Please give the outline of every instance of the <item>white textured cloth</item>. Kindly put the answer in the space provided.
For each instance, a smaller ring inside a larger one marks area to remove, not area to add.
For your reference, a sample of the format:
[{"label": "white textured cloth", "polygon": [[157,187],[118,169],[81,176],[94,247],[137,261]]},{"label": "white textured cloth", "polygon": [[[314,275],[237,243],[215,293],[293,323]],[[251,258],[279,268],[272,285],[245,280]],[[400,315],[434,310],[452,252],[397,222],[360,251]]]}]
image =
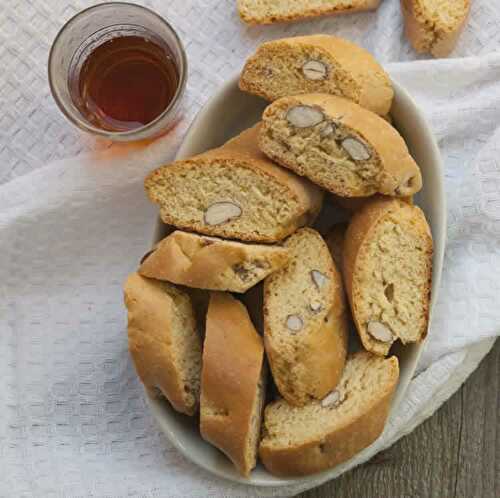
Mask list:
[{"label": "white textured cloth", "polygon": [[[448,200],[448,245],[440,294],[425,354],[398,412],[393,415],[383,436],[365,458],[409,432],[447,399],[476,367],[500,331],[500,162],[500,7],[486,0],[474,1],[471,20],[454,55],[475,58],[417,62],[402,35],[398,0],[385,0],[378,12],[283,26],[247,29],[238,22],[232,0],[145,2],[173,22],[187,46],[190,68],[185,118],[175,131],[144,149],[137,146],[114,146],[79,134],[60,116],[47,92],[45,67],[47,51],[58,26],[73,13],[94,2],[4,0],[0,12],[0,60],[5,69],[0,77],[1,130],[0,137],[0,347],[0,497],[179,497],[292,495],[301,488],[256,490],[217,479],[186,461],[160,433],[146,407],[143,394],[128,357],[121,284],[148,247],[157,210],[146,201],[142,185],[144,174],[160,163],[171,159],[192,117],[218,85],[240,68],[245,57],[263,40],[286,35],[319,32],[339,34],[368,47],[384,62],[407,61],[388,65],[391,75],[407,88],[425,112],[435,132],[443,156]],[[49,161],[62,157],[68,158],[40,168]],[[75,158],[67,157],[83,151],[91,153]]]}]

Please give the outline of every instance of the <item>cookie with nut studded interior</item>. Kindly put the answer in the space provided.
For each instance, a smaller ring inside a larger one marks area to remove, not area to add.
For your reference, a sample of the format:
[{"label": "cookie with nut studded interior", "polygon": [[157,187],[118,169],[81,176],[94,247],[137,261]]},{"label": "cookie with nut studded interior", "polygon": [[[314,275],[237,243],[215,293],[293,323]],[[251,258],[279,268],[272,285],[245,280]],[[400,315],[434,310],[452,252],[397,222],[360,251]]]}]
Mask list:
[{"label": "cookie with nut studded interior", "polygon": [[333,261],[326,243],[318,232],[309,228],[302,228],[284,241],[284,246],[289,252],[290,259],[288,264],[264,280],[264,344],[275,383],[281,395],[291,404],[301,406],[313,399],[321,399],[336,386],[342,373],[346,357],[348,326],[343,286],[340,274]]},{"label": "cookie with nut studded interior", "polygon": [[142,263],[139,269],[141,275],[190,287],[202,289],[228,291],[241,293],[245,292],[269,275],[286,264],[288,260],[288,250],[278,245],[252,244],[209,237],[177,230],[156,244],[155,248]]},{"label": "cookie with nut studded interior", "polygon": [[379,193],[391,196],[402,197],[411,196],[422,188],[422,176],[418,166],[410,154],[407,145],[397,130],[379,116],[346,99],[326,94],[307,94],[279,99],[266,108],[259,134],[259,147],[271,159],[333,193],[345,197],[364,197]]},{"label": "cookie with nut studded interior", "polygon": [[400,340],[403,344],[422,341],[427,334],[430,304],[433,246],[432,235],[424,214],[420,208],[397,199],[382,198],[373,201],[354,214],[346,233],[343,248],[343,275],[354,321],[359,335],[365,349],[379,355],[386,355],[395,341]]},{"label": "cookie with nut studded interior", "polygon": [[145,181],[145,188],[151,201],[160,205],[160,216],[164,222],[189,231],[226,238],[260,242],[274,242],[282,240],[300,227],[313,221],[321,209],[323,197],[322,190],[308,180],[278,166],[261,152],[257,144],[259,124],[242,133],[222,146],[191,158],[174,162],[161,167],[149,174]]},{"label": "cookie with nut studded interior", "polygon": [[239,85],[242,90],[259,96],[271,101],[287,96],[311,93],[325,93],[344,97],[382,116],[387,115],[391,108],[394,92],[388,75],[369,52],[347,40],[334,36],[322,34],[273,40],[263,43],[247,61],[240,76]]},{"label": "cookie with nut studded interior", "polygon": [[299,407],[291,405],[282,399],[269,404],[265,410],[262,437],[259,449],[259,455],[266,469],[274,475],[283,476],[307,475],[331,468],[350,459],[354,455],[374,442],[382,432],[389,413],[390,403],[399,379],[399,369],[397,357],[382,358],[365,351],[361,351],[348,358],[343,374],[336,388],[320,400],[312,400],[304,406]]}]

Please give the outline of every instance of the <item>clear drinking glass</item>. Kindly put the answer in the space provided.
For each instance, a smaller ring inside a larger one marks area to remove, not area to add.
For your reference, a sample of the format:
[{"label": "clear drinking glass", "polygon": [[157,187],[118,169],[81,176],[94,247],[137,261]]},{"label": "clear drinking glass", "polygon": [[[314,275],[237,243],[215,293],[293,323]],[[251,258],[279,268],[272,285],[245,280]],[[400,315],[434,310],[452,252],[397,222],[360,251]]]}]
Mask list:
[{"label": "clear drinking glass", "polygon": [[[48,67],[49,81],[53,97],[60,109],[71,122],[83,130],[105,138],[117,141],[132,141],[152,138],[163,133],[175,124],[179,114],[181,100],[185,89],[187,76],[187,61],[182,42],[170,24],[154,12],[142,6],[121,2],[110,2],[88,8],[71,18],[62,28],[55,39],[50,52]],[[72,97],[72,87],[78,80],[79,72],[88,56],[100,45],[112,39],[125,36],[141,36],[151,40],[168,50],[173,57],[178,73],[178,84],[173,98],[163,112],[152,121],[140,127],[126,131],[111,131],[102,129],[92,124],[76,106]]]}]

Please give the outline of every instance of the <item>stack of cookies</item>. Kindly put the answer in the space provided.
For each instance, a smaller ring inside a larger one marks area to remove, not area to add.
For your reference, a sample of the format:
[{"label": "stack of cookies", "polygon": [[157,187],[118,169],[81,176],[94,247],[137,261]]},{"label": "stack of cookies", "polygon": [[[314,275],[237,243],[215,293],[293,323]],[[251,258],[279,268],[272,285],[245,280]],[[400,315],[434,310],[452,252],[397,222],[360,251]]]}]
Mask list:
[{"label": "stack of cookies", "polygon": [[[138,373],[150,396],[165,396],[174,409],[191,417],[200,410],[200,435],[227,455],[241,474],[247,477],[259,459],[271,473],[281,476],[306,475],[336,466],[372,443],[383,430],[399,374],[397,356],[390,356],[392,344],[423,341],[428,325],[432,256],[432,236],[423,212],[411,202],[422,186],[422,176],[401,135],[391,124],[390,111],[393,95],[390,79],[369,53],[347,41],[324,35],[266,42],[247,62],[240,77],[240,88],[271,101],[258,124],[216,149],[156,169],[144,180],[148,197],[159,206],[162,221],[169,226],[169,235],[156,245],[125,284],[125,299],[128,310],[130,351]],[[351,216],[348,225],[326,225],[323,204],[349,210]],[[351,323],[360,339],[358,350],[347,352]]]}]

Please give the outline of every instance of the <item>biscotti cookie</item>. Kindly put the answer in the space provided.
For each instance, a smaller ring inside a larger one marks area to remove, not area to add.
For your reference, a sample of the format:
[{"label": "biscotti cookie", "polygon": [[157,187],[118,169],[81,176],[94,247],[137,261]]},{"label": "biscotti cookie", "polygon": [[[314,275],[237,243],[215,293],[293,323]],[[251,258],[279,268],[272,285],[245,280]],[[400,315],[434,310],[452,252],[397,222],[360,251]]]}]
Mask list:
[{"label": "biscotti cookie", "polygon": [[353,216],[345,237],[343,256],[343,274],[355,324],[365,349],[377,354],[386,355],[394,341],[400,339],[404,344],[421,341],[426,335],[428,325],[433,247],[430,229],[423,213],[418,207],[410,205],[399,200],[381,199],[369,204]]},{"label": "biscotti cookie", "polygon": [[311,222],[320,211],[323,195],[320,189],[307,180],[277,166],[260,151],[257,145],[258,126],[244,132],[221,147],[186,160],[177,161],[153,171],[145,180],[145,188],[151,200],[160,205],[161,220],[177,227],[204,234],[250,241],[273,242],[281,240],[298,228]]},{"label": "biscotti cookie", "polygon": [[261,338],[256,331],[243,304],[227,293],[214,293],[211,296],[207,317],[203,357],[200,418],[200,428],[203,438],[224,452],[233,463],[241,474],[247,476],[256,465],[257,451],[265,392],[265,380],[264,350]]},{"label": "biscotti cookie", "polygon": [[470,8],[470,0],[401,0],[401,4],[405,21],[405,34],[417,52],[422,53],[430,53],[436,57],[445,57],[452,51],[467,21]]},{"label": "biscotti cookie", "polygon": [[309,94],[279,99],[265,109],[263,123],[259,133],[259,145],[263,152],[272,159],[335,194],[346,197],[368,196],[378,192],[392,196],[409,196],[420,190],[422,183],[420,170],[411,156],[403,139],[395,129],[379,116],[346,99],[324,94]]},{"label": "biscotti cookie", "polygon": [[288,265],[266,278],[264,282],[264,337],[266,352],[275,382],[282,396],[290,403],[296,405],[304,405],[313,398],[320,399],[335,387],[341,376],[345,361],[347,346],[347,321],[341,277],[333,261],[326,244],[320,235],[313,229],[305,228],[299,230],[285,241],[284,246],[289,250],[290,260]]},{"label": "biscotti cookie", "polygon": [[382,432],[389,412],[390,404],[399,376],[398,360],[395,356],[385,359],[364,351],[354,354],[347,362],[342,377],[337,388],[320,401],[313,401],[302,407],[293,407],[281,399],[266,406],[263,427],[263,437],[259,449],[259,455],[268,472],[280,476],[290,476],[307,475],[327,469],[346,461],[376,440]]},{"label": "biscotti cookie", "polygon": [[279,246],[248,244],[179,231],[176,231],[158,243],[153,253],[149,255],[139,268],[139,273],[145,276],[195,288],[236,292],[242,293],[255,285],[266,277],[286,264],[288,260],[288,253],[286,249]]},{"label": "biscotti cookie", "polygon": [[241,19],[248,24],[270,24],[278,22],[285,22],[327,15],[338,15],[356,12],[374,10],[379,6],[381,0],[316,0],[312,2],[309,0],[238,0],[238,8]]},{"label": "biscotti cookie", "polygon": [[191,301],[188,295],[171,284],[145,278],[135,273],[128,277],[125,286],[125,303],[128,310],[128,337],[129,349],[138,375],[151,396],[157,396],[159,392],[167,398],[175,410],[192,416],[196,411],[199,401],[201,366],[201,341],[197,331],[195,315]]},{"label": "biscotti cookie", "polygon": [[267,42],[261,45],[255,54],[248,59],[240,77],[239,86],[243,90],[271,101],[284,97],[308,93],[326,93],[344,97],[382,116],[386,115],[390,110],[394,94],[390,78],[369,52],[358,46],[344,39],[328,35],[313,35],[309,36],[281,39]]}]

